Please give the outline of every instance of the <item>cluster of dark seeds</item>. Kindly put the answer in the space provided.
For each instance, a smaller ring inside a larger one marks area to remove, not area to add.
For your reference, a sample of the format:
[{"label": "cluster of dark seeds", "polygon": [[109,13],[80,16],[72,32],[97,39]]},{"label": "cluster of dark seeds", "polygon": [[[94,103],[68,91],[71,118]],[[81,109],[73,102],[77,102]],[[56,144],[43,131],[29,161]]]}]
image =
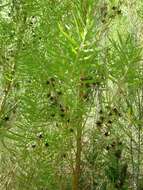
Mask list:
[{"label": "cluster of dark seeds", "polygon": [[[40,140],[44,139],[44,136],[42,132],[40,132],[37,134],[37,138]],[[49,147],[49,145],[48,141],[45,141],[44,143],[45,147]],[[36,143],[34,142],[31,146],[33,149],[36,148]]]},{"label": "cluster of dark seeds", "polygon": [[[67,112],[68,108],[62,104],[60,102],[60,98],[63,94],[64,93],[60,90],[57,90],[55,89],[56,85],[56,80],[55,78],[51,78],[46,81],[46,85],[50,85],[50,87],[52,87],[54,91],[54,95],[53,95],[50,93],[47,94],[48,99],[50,100],[52,106],[56,106],[56,107],[59,111],[59,115],[61,118],[65,118],[67,116]],[[51,117],[55,117],[56,115],[57,114],[53,113],[52,112]],[[70,120],[68,117],[66,121],[67,121],[68,124],[70,121]]]},{"label": "cluster of dark seeds", "polygon": [[[114,118],[115,120],[115,116],[120,117],[121,117],[121,114],[116,107],[114,107],[106,106],[104,112],[103,109],[100,109],[99,114],[99,118],[96,122],[96,127],[97,125],[98,129],[102,129],[101,128],[103,125],[105,123],[107,127],[108,127],[106,131],[103,132],[104,136],[106,137],[110,136],[109,128],[110,129],[112,127],[113,121]],[[112,117],[113,115],[114,117]]]},{"label": "cluster of dark seeds", "polygon": [[119,16],[122,12],[118,7],[114,6],[112,8],[113,11],[117,11],[116,12]]},{"label": "cluster of dark seeds", "polygon": [[[109,18],[115,18],[116,15],[121,15],[122,13],[121,9],[119,7],[115,6],[114,6],[111,8],[113,12],[113,14],[109,15]],[[108,16],[107,7],[106,9],[102,9],[102,14],[103,16],[102,23],[105,23],[107,20],[107,14]]]},{"label": "cluster of dark seeds", "polygon": [[113,151],[114,156],[119,159],[121,158],[121,156],[122,152],[121,147],[123,143],[120,141],[119,142],[113,141],[112,143],[106,146],[106,150],[110,151],[108,150]]}]

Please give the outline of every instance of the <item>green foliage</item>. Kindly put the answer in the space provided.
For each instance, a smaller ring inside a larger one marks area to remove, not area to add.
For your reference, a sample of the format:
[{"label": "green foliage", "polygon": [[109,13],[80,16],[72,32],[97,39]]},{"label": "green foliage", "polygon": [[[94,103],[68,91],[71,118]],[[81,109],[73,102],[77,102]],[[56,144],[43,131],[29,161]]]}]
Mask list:
[{"label": "green foliage", "polygon": [[89,190],[102,189],[111,190],[125,190],[129,189],[138,190],[142,189],[142,135],[143,91],[142,87],[143,81],[142,46],[142,12],[142,2],[139,0],[135,2],[129,1],[71,0],[45,0],[5,0],[0,3],[0,128],[0,146],[1,150],[0,157],[1,164],[0,171],[0,190],[79,190]]}]

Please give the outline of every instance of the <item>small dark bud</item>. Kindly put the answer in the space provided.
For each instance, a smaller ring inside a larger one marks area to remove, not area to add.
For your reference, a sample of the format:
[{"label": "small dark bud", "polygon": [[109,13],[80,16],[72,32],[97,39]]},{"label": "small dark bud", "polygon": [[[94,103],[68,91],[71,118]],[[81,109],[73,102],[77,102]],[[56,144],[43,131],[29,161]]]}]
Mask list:
[{"label": "small dark bud", "polygon": [[106,150],[109,150],[110,148],[110,146],[108,146],[107,145]]},{"label": "small dark bud", "polygon": [[108,115],[111,116],[114,114],[111,112],[110,111]]},{"label": "small dark bud", "polygon": [[117,13],[119,15],[122,13],[121,10],[118,10]]},{"label": "small dark bud", "polygon": [[43,135],[44,134],[41,133],[37,134],[37,137],[41,139],[42,137],[43,139]]},{"label": "small dark bud", "polygon": [[60,109],[61,112],[65,112],[65,109],[63,108]]},{"label": "small dark bud", "polygon": [[3,120],[8,121],[9,119],[9,117],[7,116],[3,118],[5,119]]},{"label": "small dark bud", "polygon": [[36,147],[36,144],[33,144],[31,145],[33,149],[34,148]]},{"label": "small dark bud", "polygon": [[99,114],[103,114],[103,110],[101,109],[99,112]]},{"label": "small dark bud", "polygon": [[103,18],[101,22],[104,23],[107,21],[104,19]]},{"label": "small dark bud", "polygon": [[55,79],[54,78],[50,78],[50,79],[46,81],[46,83],[47,85],[52,84],[52,86],[55,82]]},{"label": "small dark bud", "polygon": [[16,114],[16,109],[13,109],[13,114]]},{"label": "small dark bud", "polygon": [[47,95],[48,99],[51,95],[49,92]]},{"label": "small dark bud", "polygon": [[56,127],[59,127],[59,125],[60,124],[56,123]]},{"label": "small dark bud", "polygon": [[98,84],[95,82],[93,82],[92,85],[94,87]]},{"label": "small dark bud", "polygon": [[121,152],[122,154],[121,150],[117,150],[115,153],[115,155],[119,160],[121,157]]},{"label": "small dark bud", "polygon": [[121,141],[117,144],[120,146],[123,144]]},{"label": "small dark bud", "polygon": [[97,126],[101,126],[102,124],[102,122],[101,121],[97,121],[96,124]]},{"label": "small dark bud", "polygon": [[30,83],[33,81],[31,80],[26,81],[29,83]]},{"label": "small dark bud", "polygon": [[51,117],[55,117],[55,116],[54,112],[52,115],[51,113]]},{"label": "small dark bud", "polygon": [[63,117],[66,115],[63,113],[61,113],[60,116]]},{"label": "small dark bud", "polygon": [[114,140],[111,145],[113,148],[115,147],[116,143]]},{"label": "small dark bud", "polygon": [[[99,86],[100,84],[99,80],[98,82],[97,80],[96,85]],[[104,21],[105,23],[105,20]]]},{"label": "small dark bud", "polygon": [[109,133],[107,132],[104,133],[105,136],[109,136]]},{"label": "small dark bud", "polygon": [[59,104],[59,107],[62,108],[63,108],[62,104]]},{"label": "small dark bud", "polygon": [[117,108],[113,108],[113,112],[115,113],[119,113],[118,112]]},{"label": "small dark bud", "polygon": [[15,70],[12,70],[11,73],[13,76],[15,74]]},{"label": "small dark bud", "polygon": [[48,86],[50,84],[49,80],[47,80],[46,83]]},{"label": "small dark bud", "polygon": [[110,18],[112,19],[116,16],[113,14],[109,16],[111,17]]},{"label": "small dark bud", "polygon": [[86,88],[89,88],[91,85],[88,83],[85,84]]},{"label": "small dark bud", "polygon": [[108,120],[108,124],[112,124],[112,121],[110,120]]},{"label": "small dark bud", "polygon": [[49,143],[47,142],[45,142],[45,146],[48,147],[49,147]]},{"label": "small dark bud", "polygon": [[50,80],[52,84],[55,83],[55,79],[54,78],[50,78]]},{"label": "small dark bud", "polygon": [[59,91],[57,93],[59,96],[63,94],[61,93],[63,92]]},{"label": "small dark bud", "polygon": [[73,133],[75,131],[71,128],[70,127],[70,132]]},{"label": "small dark bud", "polygon": [[102,116],[100,116],[100,120],[103,122],[105,118]]},{"label": "small dark bud", "polygon": [[50,99],[52,101],[56,100],[57,99],[53,96],[51,96]]},{"label": "small dark bud", "polygon": [[70,119],[67,119],[68,124],[70,121]]},{"label": "small dark bud", "polygon": [[88,99],[88,94],[86,93],[81,96],[85,99]]},{"label": "small dark bud", "polygon": [[81,77],[80,80],[83,81],[87,81],[92,80],[92,77]]},{"label": "small dark bud", "polygon": [[4,93],[7,93],[8,91],[8,89],[4,89]]},{"label": "small dark bud", "polygon": [[116,10],[118,8],[114,6],[113,5],[112,10]]}]

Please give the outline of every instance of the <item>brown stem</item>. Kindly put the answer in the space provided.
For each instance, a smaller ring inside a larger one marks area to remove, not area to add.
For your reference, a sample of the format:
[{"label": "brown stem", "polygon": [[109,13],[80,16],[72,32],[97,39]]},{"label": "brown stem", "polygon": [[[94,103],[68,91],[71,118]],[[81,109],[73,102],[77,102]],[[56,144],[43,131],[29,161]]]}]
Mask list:
[{"label": "brown stem", "polygon": [[79,190],[79,184],[81,173],[81,160],[82,144],[82,137],[81,139],[82,135],[82,130],[79,126],[77,130],[76,146],[77,147],[76,151],[75,166],[75,167],[73,171],[73,179],[72,186],[72,190]]}]

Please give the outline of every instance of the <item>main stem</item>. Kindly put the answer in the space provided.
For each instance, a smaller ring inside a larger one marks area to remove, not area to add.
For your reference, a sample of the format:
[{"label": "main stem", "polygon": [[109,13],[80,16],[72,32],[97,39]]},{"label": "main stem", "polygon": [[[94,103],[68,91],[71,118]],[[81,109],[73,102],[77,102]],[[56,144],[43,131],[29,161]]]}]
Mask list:
[{"label": "main stem", "polygon": [[72,186],[72,190],[79,190],[79,186],[81,173],[81,160],[82,144],[82,137],[81,139],[82,135],[82,131],[81,127],[78,127],[77,130],[76,146],[76,154],[75,161],[75,165],[73,173],[73,179]]}]

